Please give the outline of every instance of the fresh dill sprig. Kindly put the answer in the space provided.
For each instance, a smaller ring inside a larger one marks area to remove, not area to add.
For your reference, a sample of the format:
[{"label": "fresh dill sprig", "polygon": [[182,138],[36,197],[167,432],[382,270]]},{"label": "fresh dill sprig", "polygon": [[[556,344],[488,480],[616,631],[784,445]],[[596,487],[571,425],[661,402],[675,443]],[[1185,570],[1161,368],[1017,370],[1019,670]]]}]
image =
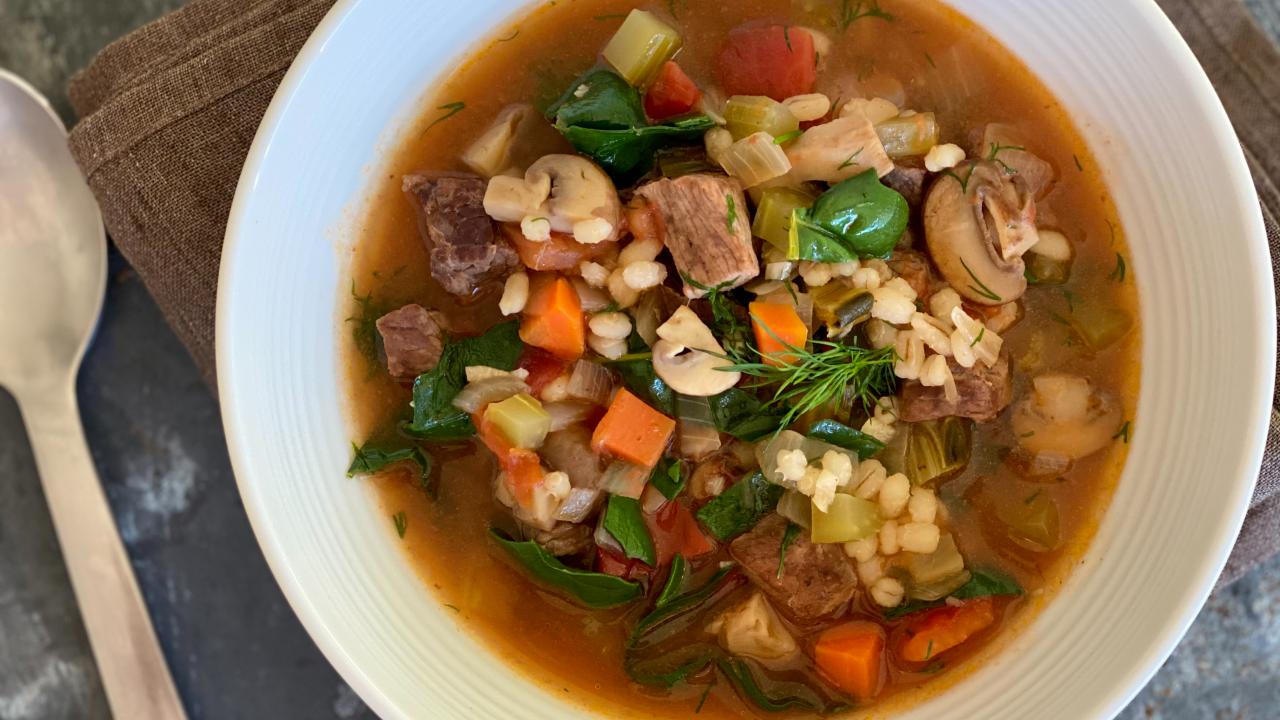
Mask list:
[{"label": "fresh dill sprig", "polygon": [[424,135],[437,125],[451,118],[466,109],[466,103],[461,101],[455,101],[440,106],[436,109],[445,111],[432,122],[423,130],[422,135]]},{"label": "fresh dill sprig", "polygon": [[774,336],[786,347],[784,351],[766,355],[753,346],[748,355],[731,353],[730,359],[733,364],[720,369],[730,372],[739,372],[754,379],[751,388],[773,388],[774,396],[765,406],[771,409],[786,409],[781,428],[787,428],[800,417],[835,400],[850,396],[868,410],[872,409],[879,398],[893,393],[896,382],[894,371],[897,354],[892,346],[877,350],[820,340],[812,340],[813,350],[796,347]]},{"label": "fresh dill sprig", "polygon": [[1007,145],[1003,145],[997,142],[991,142],[987,160],[992,161],[1000,165],[1004,170],[1007,175],[1012,175],[1017,174],[1017,171],[998,157],[1001,152],[1006,151],[1025,151],[1025,147],[1021,146]]},{"label": "fresh dill sprig", "polygon": [[354,315],[347,318],[347,322],[352,324],[352,339],[358,352],[374,367],[378,366],[377,333],[376,321],[387,311],[379,303],[375,301],[371,291],[363,295],[359,294],[353,279],[351,289],[351,294],[355,304],[356,311]]},{"label": "fresh dill sprig", "polygon": [[883,10],[880,6],[878,0],[841,0],[836,17],[836,25],[841,32],[845,31],[854,23],[863,18],[877,18],[889,22],[896,20],[895,16]]},{"label": "fresh dill sprig", "polygon": [[1108,279],[1117,282],[1123,283],[1125,279],[1127,271],[1127,265],[1123,254],[1116,252],[1116,264],[1114,270],[1108,275]]},{"label": "fresh dill sprig", "polygon": [[695,280],[683,272],[680,276],[686,284],[704,293],[704,297],[709,303],[712,313],[713,324],[721,337],[735,342],[746,335],[746,327],[734,311],[734,301],[726,294],[733,288],[734,280],[726,281],[715,286],[708,286]]}]

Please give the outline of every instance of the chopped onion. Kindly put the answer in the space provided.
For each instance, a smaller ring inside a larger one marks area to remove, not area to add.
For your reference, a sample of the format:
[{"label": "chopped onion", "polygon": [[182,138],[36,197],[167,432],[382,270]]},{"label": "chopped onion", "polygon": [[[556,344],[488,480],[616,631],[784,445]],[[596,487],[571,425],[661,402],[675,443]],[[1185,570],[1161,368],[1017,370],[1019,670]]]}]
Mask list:
[{"label": "chopped onion", "polygon": [[593,362],[585,360],[578,360],[574,365],[567,389],[567,396],[572,399],[604,406],[608,401],[612,390],[612,378],[609,372],[602,366]]},{"label": "chopped onion", "polygon": [[592,287],[581,278],[575,277],[571,281],[578,296],[583,312],[594,313],[602,311],[612,303],[610,296],[602,289]]},{"label": "chopped onion", "polygon": [[785,175],[791,170],[791,162],[783,148],[775,143],[773,136],[766,132],[758,132],[733,143],[723,154],[721,161],[726,171],[732,176],[740,180],[746,188],[752,187]]},{"label": "chopped onion", "polygon": [[550,432],[560,431],[577,424],[584,422],[590,415],[592,408],[590,404],[569,401],[544,403],[543,408],[551,418]]},{"label": "chopped onion", "polygon": [[679,423],[680,435],[678,439],[678,446],[682,455],[691,459],[698,460],[706,457],[721,447],[721,440],[719,432],[715,425],[709,399],[705,397],[697,397],[678,394],[675,402]]},{"label": "chopped onion", "polygon": [[604,528],[603,515],[598,523],[593,538],[597,546],[613,551],[615,554],[625,556],[625,550],[617,540]]},{"label": "chopped onion", "polygon": [[554,516],[557,521],[580,523],[584,521],[596,511],[604,495],[599,489],[573,488]]},{"label": "chopped onion", "polygon": [[668,500],[664,494],[655,486],[651,484],[646,486],[641,496],[641,507],[644,513],[649,514],[656,513]]},{"label": "chopped onion", "polygon": [[857,453],[835,445],[806,437],[794,431],[785,430],[766,443],[761,443],[756,446],[756,460],[768,481],[786,487],[792,487],[783,481],[777,471],[777,458],[780,451],[799,449],[803,451],[807,460],[811,463],[818,461],[829,451],[834,451],[848,457],[855,471],[860,461]]},{"label": "chopped onion", "polygon": [[479,411],[488,404],[500,401],[521,393],[530,393],[530,387],[521,380],[511,375],[492,377],[469,384],[462,389],[452,402],[455,407],[468,413],[473,414]]},{"label": "chopped onion", "polygon": [[607,467],[600,480],[599,484],[601,489],[612,494],[635,499],[640,498],[650,474],[648,469],[631,464],[621,460],[616,460]]},{"label": "chopped onion", "polygon": [[777,513],[792,522],[804,528],[810,528],[812,515],[812,502],[810,498],[795,490],[790,490],[784,493],[777,506]]}]

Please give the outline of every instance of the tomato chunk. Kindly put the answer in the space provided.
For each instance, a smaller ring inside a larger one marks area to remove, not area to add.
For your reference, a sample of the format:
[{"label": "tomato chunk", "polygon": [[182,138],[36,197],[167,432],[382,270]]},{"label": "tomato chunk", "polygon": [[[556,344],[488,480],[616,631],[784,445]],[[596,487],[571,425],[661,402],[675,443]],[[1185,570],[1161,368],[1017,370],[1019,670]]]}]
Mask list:
[{"label": "tomato chunk", "polygon": [[679,554],[689,560],[713,551],[713,546],[701,529],[689,509],[674,500],[666,502],[656,513],[644,515],[645,522],[656,547],[658,567],[668,564],[675,555]]},{"label": "tomato chunk", "polygon": [[503,234],[516,251],[523,265],[530,270],[538,271],[559,272],[575,271],[583,261],[595,260],[611,251],[613,243],[598,243],[593,245],[578,243],[572,236],[562,233],[552,232],[550,239],[543,242],[537,242],[526,239],[517,224],[504,224],[502,228]]},{"label": "tomato chunk", "polygon": [[569,363],[542,349],[531,346],[526,346],[521,355],[518,363],[518,367],[527,371],[529,375],[525,381],[534,395],[539,397],[543,389],[554,380],[564,374],[569,367]]},{"label": "tomato chunk", "polygon": [[676,62],[668,61],[662,67],[657,78],[646,93],[644,104],[646,112],[652,120],[662,120],[691,112],[700,100],[702,93]]},{"label": "tomato chunk", "polygon": [[781,101],[794,96],[813,92],[816,81],[816,53],[812,35],[801,27],[776,26],[740,28],[730,32],[717,57],[717,71],[721,85],[728,95],[763,95]]},{"label": "tomato chunk", "polygon": [[977,633],[992,625],[995,621],[994,602],[990,596],[971,600],[957,607],[943,607],[926,612],[906,626],[899,654],[904,661],[914,663],[928,662],[939,655],[960,645]]}]

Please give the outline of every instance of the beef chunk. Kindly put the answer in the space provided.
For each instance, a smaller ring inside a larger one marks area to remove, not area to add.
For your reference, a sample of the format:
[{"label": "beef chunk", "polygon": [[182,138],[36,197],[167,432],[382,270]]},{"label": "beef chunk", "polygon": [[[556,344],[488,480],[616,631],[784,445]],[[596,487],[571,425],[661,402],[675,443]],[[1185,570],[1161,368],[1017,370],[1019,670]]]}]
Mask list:
[{"label": "beef chunk", "polygon": [[665,178],[640,187],[635,193],[649,202],[661,221],[664,239],[682,276],[691,279],[696,285],[685,284],[684,293],[689,298],[703,297],[703,289],[726,284],[731,287],[741,286],[759,275],[759,262],[753,247],[748,206],[740,183],[728,177],[706,174],[691,174],[673,180]]},{"label": "beef chunk", "polygon": [[533,530],[532,539],[549,553],[557,557],[578,555],[586,553],[594,547],[593,530],[590,526],[586,525],[563,522],[559,522],[554,525],[551,530]]},{"label": "beef chunk", "polygon": [[740,563],[749,578],[767,594],[775,605],[797,622],[809,622],[834,615],[847,605],[855,593],[856,579],[849,560],[840,545],[812,544],[802,532],[787,549],[782,578],[777,576],[781,544],[788,522],[780,516],[771,514],[750,531],[734,540],[730,546],[730,555]]},{"label": "beef chunk", "polygon": [[980,152],[975,156],[990,158],[994,150],[998,150],[994,158],[1007,173],[1014,175],[1025,184],[1032,198],[1042,198],[1052,186],[1055,178],[1055,171],[1051,164],[1027,149],[1031,146],[1017,130],[1007,124],[991,123],[984,130]]},{"label": "beef chunk", "polygon": [[487,182],[478,176],[458,173],[420,173],[405,176],[402,185],[413,203],[419,219],[419,225],[430,256],[432,275],[447,292],[462,297],[470,297],[486,284],[502,279],[519,265],[519,257],[507,242],[495,234],[493,222],[484,211],[483,202]]},{"label": "beef chunk", "polygon": [[409,304],[378,319],[375,325],[383,341],[389,375],[399,380],[410,380],[435,368],[443,351],[443,333],[446,325],[444,316],[440,312],[426,310],[417,304]]},{"label": "beef chunk", "polygon": [[943,387],[926,387],[914,380],[903,384],[899,405],[899,417],[906,422],[926,421],[951,416],[966,417],[982,423],[992,420],[1012,401],[1012,385],[1010,359],[1007,353],[1003,353],[990,369],[980,362],[972,368],[964,368],[950,361],[950,367],[954,377],[959,397],[957,403],[948,402]]},{"label": "beef chunk", "polygon": [[899,250],[894,252],[887,264],[895,273],[903,278],[912,288],[916,292],[918,300],[925,301],[930,296],[933,280],[933,276],[929,260],[925,256],[918,252],[910,250]]},{"label": "beef chunk", "polygon": [[568,428],[548,434],[540,451],[541,456],[552,469],[566,473],[569,477],[571,485],[575,488],[597,488],[603,472],[601,457],[591,448],[591,433],[583,426],[573,426]]},{"label": "beef chunk", "polygon": [[896,165],[893,171],[881,178],[882,183],[902,195],[907,201],[911,209],[918,209],[923,201],[926,169],[900,165]]}]

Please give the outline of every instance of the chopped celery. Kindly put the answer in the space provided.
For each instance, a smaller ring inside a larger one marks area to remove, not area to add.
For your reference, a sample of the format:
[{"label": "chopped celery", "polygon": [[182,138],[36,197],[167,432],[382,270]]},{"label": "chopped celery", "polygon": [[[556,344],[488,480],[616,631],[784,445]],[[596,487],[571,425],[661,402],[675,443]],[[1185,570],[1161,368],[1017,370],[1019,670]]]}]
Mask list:
[{"label": "chopped celery", "polygon": [[727,126],[736,141],[759,132],[764,132],[775,138],[793,133],[799,130],[799,122],[792,112],[784,105],[768,97],[760,96],[733,96],[728,101],[724,113]]},{"label": "chopped celery", "polygon": [[900,116],[877,124],[875,128],[887,154],[892,158],[898,158],[924,155],[939,142],[939,128],[934,113],[927,112],[904,117]]},{"label": "chopped celery", "polygon": [[1070,279],[1071,262],[1062,262],[1043,255],[1032,252],[1026,256],[1025,273],[1028,283],[1032,285],[1063,285]]},{"label": "chopped celery", "polygon": [[1001,504],[997,510],[997,517],[1007,525],[1010,539],[1019,545],[1036,552],[1047,552],[1057,548],[1060,540],[1060,521],[1057,503],[1050,497],[1041,491],[1037,491],[1022,501],[1015,500]]},{"label": "chopped celery", "polygon": [[525,393],[519,393],[499,402],[489,404],[484,411],[484,419],[493,424],[514,447],[521,448],[536,449],[540,447],[549,431],[551,420],[550,416],[538,400]]},{"label": "chopped celery", "polygon": [[636,9],[630,13],[605,48],[603,54],[606,61],[611,65],[633,86],[645,87],[659,70],[681,47],[682,41],[678,32],[648,12]]},{"label": "chopped celery", "polygon": [[945,418],[911,424],[911,437],[907,444],[902,469],[915,485],[924,485],[944,480],[961,471],[969,463],[971,452],[971,421],[953,416]]},{"label": "chopped celery", "polygon": [[812,502],[810,498],[795,490],[788,490],[781,498],[776,509],[777,513],[792,522],[804,528],[809,528],[812,523]]},{"label": "chopped celery", "polygon": [[776,187],[762,190],[753,222],[753,233],[784,253],[789,245],[790,223],[793,211],[798,208],[810,208],[816,198],[804,189],[789,187]]},{"label": "chopped celery", "polygon": [[822,512],[816,508],[812,508],[811,523],[811,542],[816,543],[841,543],[861,540],[878,532],[883,522],[877,504],[846,494],[836,494],[827,512]]},{"label": "chopped celery", "polygon": [[1086,305],[1077,308],[1071,317],[1071,326],[1092,352],[1097,352],[1106,349],[1124,337],[1132,327],[1133,321],[1129,314],[1121,309],[1109,306]]},{"label": "chopped celery", "polygon": [[969,580],[969,573],[965,570],[964,561],[951,534],[947,533],[941,537],[937,550],[927,555],[904,553],[905,567],[912,580],[909,596],[913,599],[932,601],[941,599],[955,590]]},{"label": "chopped celery", "polygon": [[791,170],[791,163],[784,150],[774,142],[772,136],[764,132],[759,132],[735,142],[722,154],[720,160],[727,173],[741,181],[744,187],[749,188],[785,175]]}]

